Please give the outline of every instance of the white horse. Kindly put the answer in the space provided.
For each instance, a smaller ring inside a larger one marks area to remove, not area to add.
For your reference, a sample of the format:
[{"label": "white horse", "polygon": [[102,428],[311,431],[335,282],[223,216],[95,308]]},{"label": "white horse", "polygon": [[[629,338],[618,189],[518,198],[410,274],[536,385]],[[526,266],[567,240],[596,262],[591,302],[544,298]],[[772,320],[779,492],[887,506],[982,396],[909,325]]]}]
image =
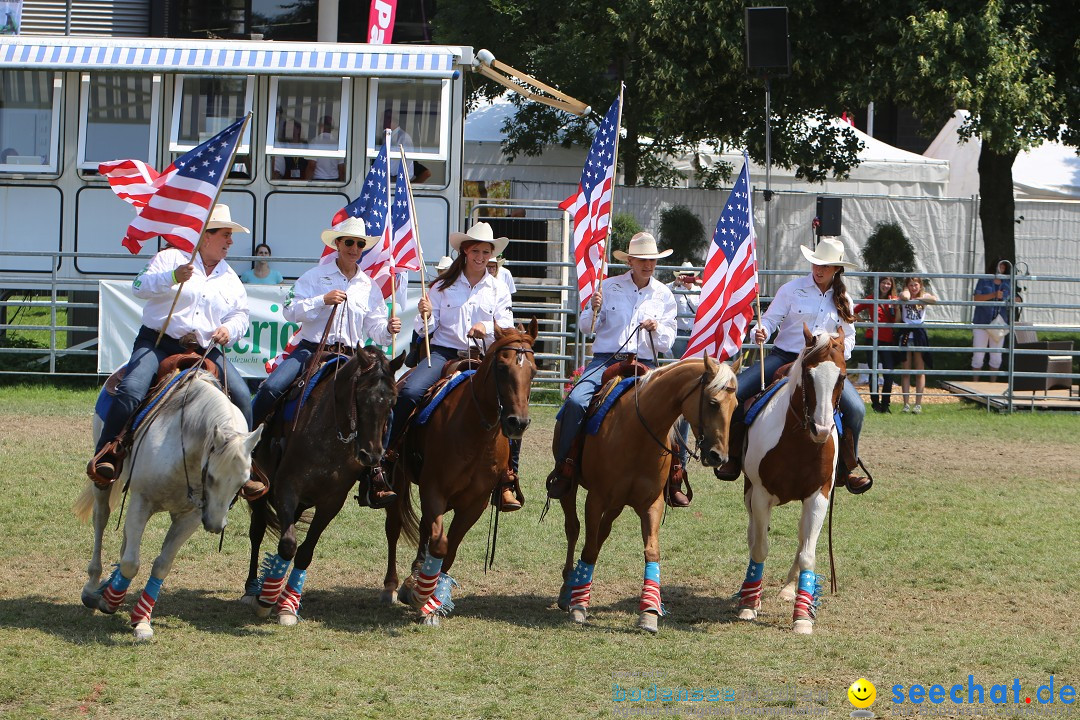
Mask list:
[{"label": "white horse", "polygon": [[744,502],[749,515],[748,536],[750,561],[740,593],[738,618],[744,620],[755,620],[761,605],[763,567],[768,553],[768,531],[772,507],[799,499],[803,504],[799,527],[799,548],[779,598],[785,602],[795,601],[792,626],[796,633],[809,634],[813,631],[818,593],[815,570],[817,540],[827,511],[839,453],[838,433],[834,418],[846,375],[842,328],[838,335],[822,332],[812,335],[804,325],[805,346],[788,373],[786,383],[770,399],[747,430],[747,445],[743,465],[746,476]]},{"label": "white horse", "polygon": [[[85,521],[93,510],[94,546],[81,599],[85,606],[112,615],[125,598],[128,586],[139,570],[141,538],[151,515],[168,511],[173,519],[142,594],[131,612],[131,622],[137,642],[152,639],[151,614],[162,583],[170,570],[177,551],[201,524],[210,534],[223,531],[231,504],[250,472],[252,451],[261,436],[262,426],[249,433],[245,419],[208,372],[198,369],[193,377],[183,377],[175,391],[136,430],[130,456],[120,477],[110,487],[100,488],[89,482],[73,508],[77,517]],[[110,515],[128,482],[130,493],[120,561],[109,578],[102,582],[102,537]],[[101,418],[95,415],[94,440],[101,433]]]}]

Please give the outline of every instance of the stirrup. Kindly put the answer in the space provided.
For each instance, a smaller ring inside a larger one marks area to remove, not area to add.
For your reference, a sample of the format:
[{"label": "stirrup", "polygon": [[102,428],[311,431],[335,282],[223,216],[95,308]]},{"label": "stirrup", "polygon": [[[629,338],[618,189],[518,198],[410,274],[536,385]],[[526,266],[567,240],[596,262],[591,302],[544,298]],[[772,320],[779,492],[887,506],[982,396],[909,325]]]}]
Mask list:
[{"label": "stirrup", "polygon": [[[693,498],[693,491],[684,468],[680,463],[673,463],[669,477],[664,487],[664,499],[667,505],[673,508],[682,508],[689,507]],[[687,489],[685,493],[680,489],[685,480]]]},{"label": "stirrup", "polygon": [[570,460],[566,460],[557,464],[545,481],[547,494],[549,498],[559,500],[572,490],[574,482],[572,467],[574,462]]},{"label": "stirrup", "polygon": [[[361,482],[364,486],[356,497],[358,504],[362,507],[369,507],[373,509],[384,509],[397,501],[397,493],[386,483],[381,465],[370,469],[366,476],[362,478]],[[377,484],[386,489],[376,488]]]},{"label": "stirrup", "polygon": [[103,489],[112,485],[122,472],[124,454],[118,451],[116,440],[108,442],[87,464],[86,473],[89,479],[98,487]]},{"label": "stirrup", "polygon": [[512,512],[521,509],[524,504],[524,497],[519,485],[517,473],[508,467],[504,472],[492,493],[491,502],[500,512]]}]

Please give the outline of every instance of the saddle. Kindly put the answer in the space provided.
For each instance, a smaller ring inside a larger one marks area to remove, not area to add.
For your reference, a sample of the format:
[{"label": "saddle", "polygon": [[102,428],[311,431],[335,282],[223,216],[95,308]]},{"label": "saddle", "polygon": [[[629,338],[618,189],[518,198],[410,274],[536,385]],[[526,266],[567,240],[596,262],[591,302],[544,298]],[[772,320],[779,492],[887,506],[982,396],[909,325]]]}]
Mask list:
[{"label": "saddle", "polygon": [[[461,357],[445,361],[441,369],[439,379],[431,385],[416,405],[406,422],[405,427],[412,423],[415,417],[425,410],[444,388],[449,383],[464,372],[477,370],[482,363],[483,355],[473,347],[467,354],[463,350]],[[414,370],[410,369],[397,380],[396,388],[399,395]],[[394,450],[400,442],[400,437],[391,440]]]}]

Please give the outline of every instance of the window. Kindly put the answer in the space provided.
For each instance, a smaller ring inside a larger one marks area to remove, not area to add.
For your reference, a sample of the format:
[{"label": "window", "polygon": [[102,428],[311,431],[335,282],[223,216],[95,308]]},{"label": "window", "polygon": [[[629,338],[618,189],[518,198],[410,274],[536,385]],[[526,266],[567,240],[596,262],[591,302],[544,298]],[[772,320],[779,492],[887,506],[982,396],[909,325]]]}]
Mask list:
[{"label": "window", "polygon": [[270,84],[271,108],[268,118],[266,154],[271,158],[268,171],[272,179],[285,181],[308,180],[338,183],[346,179],[350,94],[350,81],[344,78],[283,78],[273,77]]},{"label": "window", "polygon": [[100,162],[119,159],[139,159],[153,164],[156,154],[161,76],[144,73],[134,74],[91,73],[82,75],[81,90],[81,115],[82,123],[79,142],[79,168],[95,172]]},{"label": "window", "polygon": [[[252,109],[254,82],[254,76],[209,76],[189,75],[177,77],[176,82],[172,124],[169,149],[174,155],[190,150],[223,130]],[[233,169],[229,177],[251,177],[250,143],[251,127],[249,122],[235,156]]]},{"label": "window", "polygon": [[[404,149],[411,170],[410,177],[414,184],[446,185],[446,163],[448,159],[449,109],[449,80],[405,80],[372,80],[368,110],[368,154],[373,157],[384,142],[384,130],[391,130],[391,158],[397,156],[399,145]],[[391,175],[397,176],[400,160],[391,159]]]},{"label": "window", "polygon": [[58,169],[59,114],[61,78],[48,71],[0,70],[0,172],[23,173],[56,173]]}]

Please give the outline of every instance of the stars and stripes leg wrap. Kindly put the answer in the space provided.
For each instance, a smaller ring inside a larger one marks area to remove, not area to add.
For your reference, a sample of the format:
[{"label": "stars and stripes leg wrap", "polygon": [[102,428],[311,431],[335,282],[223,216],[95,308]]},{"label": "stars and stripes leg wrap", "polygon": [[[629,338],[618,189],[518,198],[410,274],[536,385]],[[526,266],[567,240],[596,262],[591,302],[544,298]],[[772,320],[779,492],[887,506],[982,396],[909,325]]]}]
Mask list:
[{"label": "stars and stripes leg wrap", "polygon": [[455,608],[452,599],[452,589],[459,586],[454,579],[445,573],[440,573],[434,590],[421,609],[422,616],[434,614],[446,616]]},{"label": "stars and stripes leg wrap", "polygon": [[421,612],[426,615],[431,613],[425,611],[428,603],[434,592],[440,576],[443,559],[433,557],[427,553],[423,564],[416,574],[413,592],[417,603],[422,605]]},{"label": "stars and stripes leg wrap", "polygon": [[114,569],[108,580],[102,587],[102,597],[106,607],[101,611],[111,614],[115,612],[125,598],[132,578],[126,578],[121,574],[118,564]]},{"label": "stars and stripes leg wrap", "polygon": [[291,572],[284,591],[281,596],[278,605],[278,613],[290,613],[297,616],[301,603],[301,598],[307,571],[294,568]]},{"label": "stars and stripes leg wrap", "polygon": [[132,610],[129,623],[133,626],[141,622],[150,623],[152,612],[161,589],[163,583],[163,579],[152,576],[148,579],[139,599]]},{"label": "stars and stripes leg wrap", "polygon": [[793,620],[815,620],[820,592],[820,587],[816,574],[812,571],[804,570],[800,572],[794,607]]},{"label": "stars and stripes leg wrap", "polygon": [[570,608],[576,608],[587,609],[590,602],[592,581],[595,565],[587,563],[579,558],[569,582],[571,587],[570,596]]},{"label": "stars and stripes leg wrap", "polygon": [[660,582],[660,567],[658,562],[646,562],[643,585],[639,607],[639,612],[652,611],[661,616],[665,615],[661,601]]},{"label": "stars and stripes leg wrap", "polygon": [[265,607],[272,607],[277,604],[279,596],[285,583],[285,576],[291,562],[276,554],[267,553],[262,565],[262,570],[260,576],[260,586],[258,602]]},{"label": "stars and stripes leg wrap", "polygon": [[762,583],[764,562],[749,561],[745,579],[740,591],[739,603],[738,608],[750,608],[755,610],[759,609],[761,605],[762,589]]}]

